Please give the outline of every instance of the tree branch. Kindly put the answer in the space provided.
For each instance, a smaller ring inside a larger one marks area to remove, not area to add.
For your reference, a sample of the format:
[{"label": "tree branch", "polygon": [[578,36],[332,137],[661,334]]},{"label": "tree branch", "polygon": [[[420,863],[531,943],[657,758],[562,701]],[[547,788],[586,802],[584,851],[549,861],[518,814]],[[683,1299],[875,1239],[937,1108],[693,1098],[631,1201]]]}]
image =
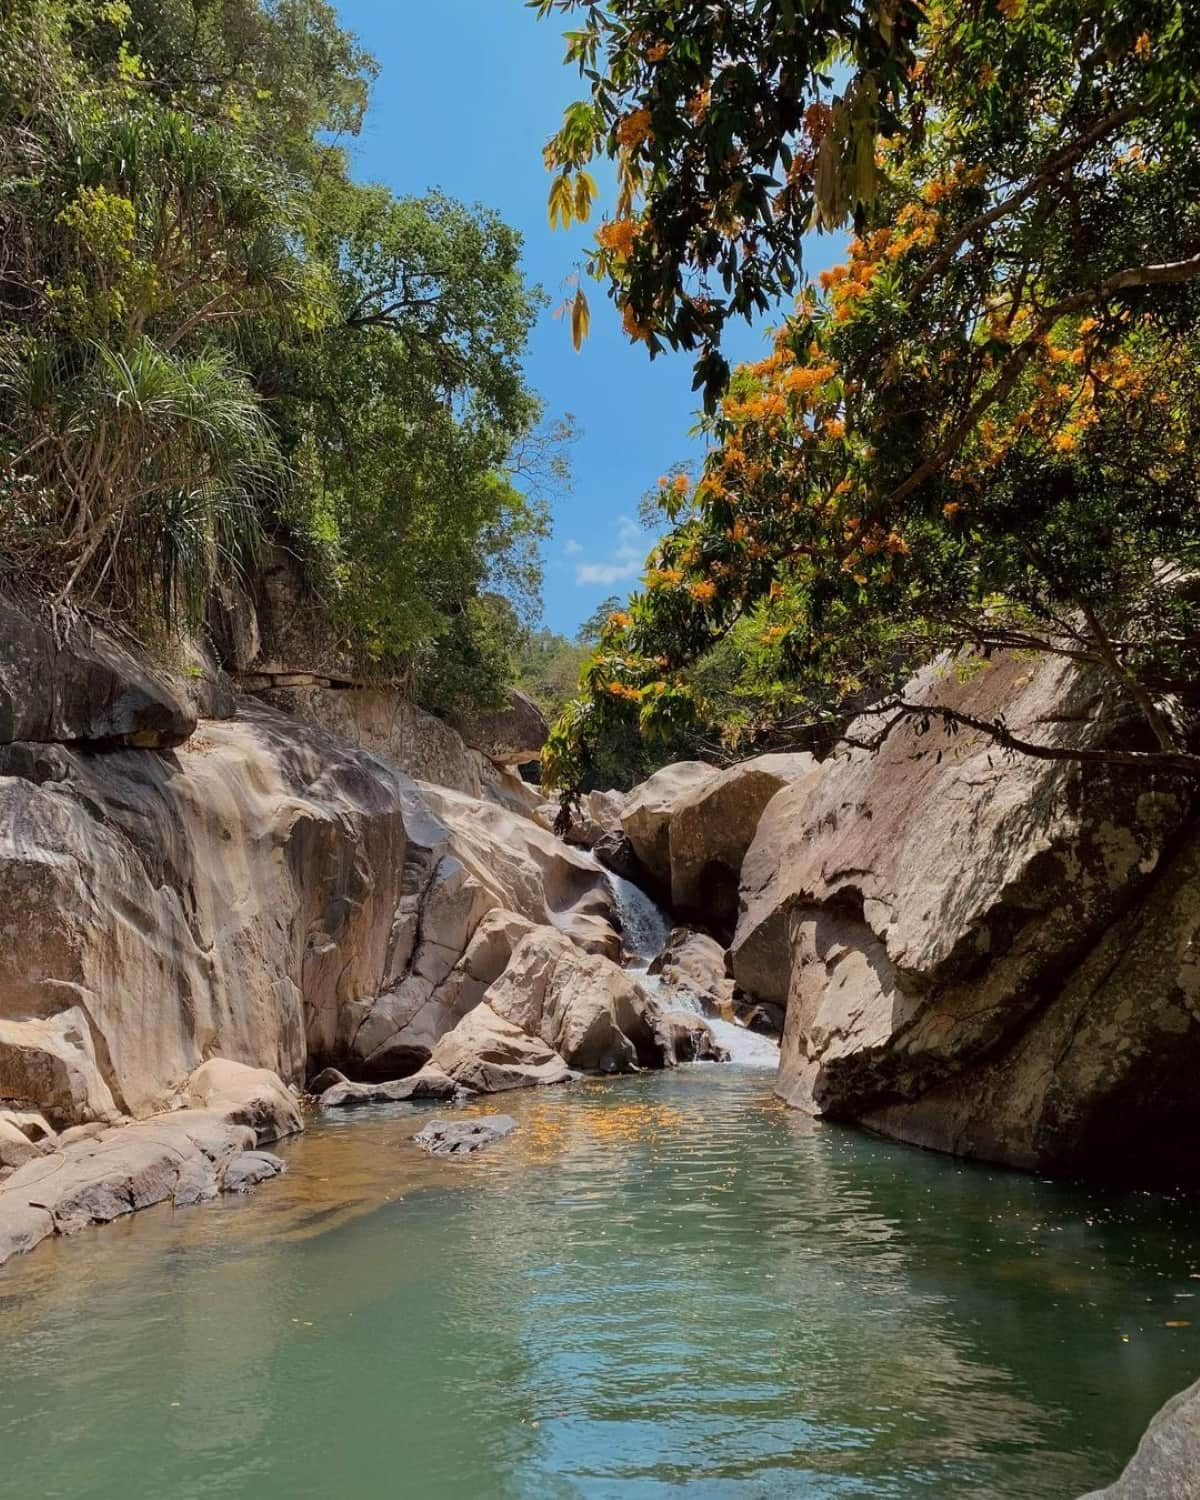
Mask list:
[{"label": "tree branch", "polygon": [[1062,761],[1134,769],[1147,773],[1159,772],[1180,774],[1200,779],[1200,755],[1181,750],[1139,751],[1044,745],[1028,740],[1009,731],[1001,718],[990,720],[945,706],[914,703],[893,697],[862,716],[892,715],[878,732],[865,739],[843,735],[843,744],[873,752],[882,746],[898,726],[912,720],[938,720],[952,732],[960,728],[970,729],[985,735],[1002,749],[1045,761]]}]

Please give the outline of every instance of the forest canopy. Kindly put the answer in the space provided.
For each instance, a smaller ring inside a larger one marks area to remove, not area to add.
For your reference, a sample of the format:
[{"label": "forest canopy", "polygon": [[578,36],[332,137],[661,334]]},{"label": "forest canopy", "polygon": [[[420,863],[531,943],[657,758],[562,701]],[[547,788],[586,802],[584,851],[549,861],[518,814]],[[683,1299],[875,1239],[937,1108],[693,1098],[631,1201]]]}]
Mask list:
[{"label": "forest canopy", "polygon": [[[587,692],[564,713],[547,756],[549,773],[568,790],[586,774],[593,746],[632,721],[651,739],[715,719],[694,671],[715,650],[736,642],[742,688],[794,729],[837,720],[849,704],[880,700],[879,734],[929,708],[905,703],[898,689],[912,666],[942,651],[983,655],[1000,648],[1061,655],[1104,675],[1141,725],[1106,759],[1152,771],[1200,771],[1190,738],[1200,631],[1197,443],[1200,274],[1200,15],[1182,2],[1116,4],[1101,0],[1004,0],[842,11],[796,58],[790,5],[591,5],[567,1],[540,9],[580,13],[572,49],[592,93],[548,148],[555,170],[578,173],[597,151],[619,160],[621,196],[598,230],[594,272],[607,281],[634,338],[700,348],[710,450],[697,483],[663,480],[662,511],[669,530],[650,558],[642,589],[611,616],[587,671]],[[764,358],[722,380],[720,328],[800,273],[804,228],[853,221],[846,262],[801,285]],[[977,726],[1009,749],[1040,753],[999,723]],[[692,188],[686,224],[675,191],[686,169]]]},{"label": "forest canopy", "polygon": [[542,295],[522,278],[520,237],[493,214],[437,195],[408,200],[350,178],[345,142],[360,128],[376,66],[321,0],[13,0],[0,13],[0,568],[10,577],[37,578],[57,600],[100,609],[136,625],[195,623],[215,582],[236,579],[268,537],[298,553],[349,646],[364,664],[417,680],[436,658],[436,692],[453,695],[459,668],[470,691],[492,691],[514,664],[496,594],[526,617],[535,612],[546,500],[517,473],[532,448],[552,442],[519,364]]}]

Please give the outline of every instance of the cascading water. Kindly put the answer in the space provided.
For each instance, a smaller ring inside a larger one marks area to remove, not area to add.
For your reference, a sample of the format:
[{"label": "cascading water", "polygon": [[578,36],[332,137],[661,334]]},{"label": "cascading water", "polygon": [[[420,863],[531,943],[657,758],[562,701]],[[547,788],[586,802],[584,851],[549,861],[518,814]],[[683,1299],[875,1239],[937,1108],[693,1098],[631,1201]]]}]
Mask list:
[{"label": "cascading water", "polygon": [[635,883],[611,872],[607,873],[629,960],[626,966],[638,975],[638,983],[667,1009],[697,1014],[705,1020],[717,1041],[729,1054],[730,1062],[744,1066],[775,1068],[779,1062],[779,1049],[771,1040],[705,1011],[699,997],[685,990],[666,985],[661,977],[647,972],[649,965],[665,947],[672,925],[669,915]]},{"label": "cascading water", "polygon": [[668,914],[633,882],[612,872],[606,872],[606,877],[613,893],[614,903],[620,923],[624,947],[630,959],[628,966],[632,969],[644,969],[663,951],[672,926]]}]

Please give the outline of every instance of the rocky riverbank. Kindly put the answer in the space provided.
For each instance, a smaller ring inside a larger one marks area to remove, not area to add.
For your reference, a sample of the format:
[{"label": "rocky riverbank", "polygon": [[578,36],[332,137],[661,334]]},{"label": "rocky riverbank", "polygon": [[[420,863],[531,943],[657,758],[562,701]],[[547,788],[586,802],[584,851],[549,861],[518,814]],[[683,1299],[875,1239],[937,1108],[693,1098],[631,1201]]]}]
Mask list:
[{"label": "rocky riverbank", "polygon": [[[296,1100],[314,1076],[333,1067],[360,1098],[381,1087],[435,1096],[563,1081],[582,1071],[615,1072],[670,1066],[679,1058],[719,1054],[700,1016],[675,1016],[623,974],[610,888],[602,868],[530,816],[540,799],[512,769],[538,753],[546,728],[528,702],[454,728],[381,689],[336,686],[316,672],[266,673],[256,626],[233,672],[195,646],[171,672],[103,630],[5,602],[0,654],[0,899],[6,939],[0,958],[0,1260],[38,1241],[168,1198],[203,1196],[224,1186],[241,1154],[302,1126]],[[209,1107],[209,1069],[241,1069],[231,1102]],[[248,1074],[274,1106],[258,1112],[243,1099]],[[315,679],[281,688],[280,675]]]}]

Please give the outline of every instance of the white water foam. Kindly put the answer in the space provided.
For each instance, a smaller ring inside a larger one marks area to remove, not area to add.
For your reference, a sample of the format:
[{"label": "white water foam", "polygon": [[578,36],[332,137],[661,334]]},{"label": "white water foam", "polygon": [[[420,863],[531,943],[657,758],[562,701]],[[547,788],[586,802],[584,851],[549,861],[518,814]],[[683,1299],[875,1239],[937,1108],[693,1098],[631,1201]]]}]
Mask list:
[{"label": "white water foam", "polygon": [[705,1020],[717,1041],[729,1054],[730,1062],[743,1066],[775,1069],[779,1062],[779,1048],[773,1041],[736,1024],[706,1013],[698,997],[688,992],[665,985],[661,977],[647,973],[648,966],[663,950],[671,929],[670,917],[636,884],[611,872],[606,872],[621,923],[625,949],[631,958],[628,967],[640,985],[657,999],[665,1010],[683,1011],[701,1016]]}]

